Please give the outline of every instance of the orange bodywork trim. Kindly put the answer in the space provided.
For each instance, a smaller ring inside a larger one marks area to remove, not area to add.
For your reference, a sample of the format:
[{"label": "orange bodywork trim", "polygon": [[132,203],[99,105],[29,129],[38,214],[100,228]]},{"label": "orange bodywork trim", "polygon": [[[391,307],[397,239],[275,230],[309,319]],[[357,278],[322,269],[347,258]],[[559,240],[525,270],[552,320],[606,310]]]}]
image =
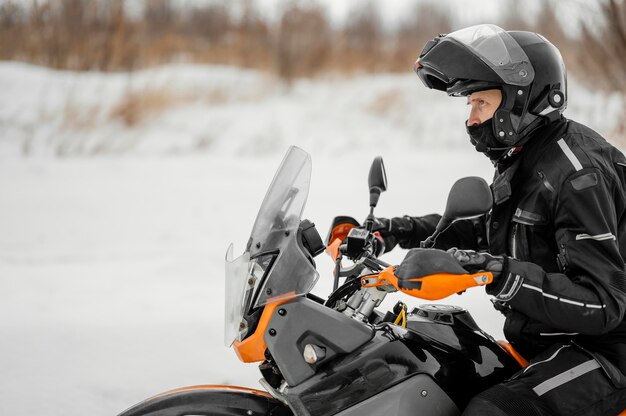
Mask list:
[{"label": "orange bodywork trim", "polygon": [[397,278],[394,274],[394,266],[391,266],[377,274],[368,275],[361,277],[361,283],[362,287],[369,288],[376,287],[393,286],[398,290]]},{"label": "orange bodywork trim", "polygon": [[337,238],[329,244],[326,248],[326,253],[334,260],[332,261],[336,261],[339,254],[339,248],[343,240]]},{"label": "orange bodywork trim", "polygon": [[243,387],[236,386],[218,385],[199,385],[195,386],[192,386],[180,388],[162,393],[152,397],[148,400],[159,398],[170,395],[182,392],[194,391],[211,390],[230,391],[237,392],[241,392],[259,395],[271,398],[272,396],[268,393],[264,391]]},{"label": "orange bodywork trim", "polygon": [[462,292],[470,287],[481,286],[491,283],[493,280],[493,275],[489,272],[481,272],[473,274],[448,274],[444,273],[434,274],[407,280],[405,282],[419,284],[419,288],[414,288],[402,287],[399,280],[394,273],[394,266],[390,266],[377,275],[364,276],[361,281],[364,287],[377,287],[381,286],[392,285],[400,291],[414,297],[429,300],[439,300],[456,293]]},{"label": "orange bodywork trim", "polygon": [[341,223],[332,228],[329,239],[328,238],[329,243],[326,250],[327,254],[328,253],[335,262],[338,256],[338,249],[341,244],[346,238],[351,229],[356,227],[356,225],[351,223]]},{"label": "orange bodywork trim", "polygon": [[264,335],[275,309],[279,306],[292,300],[294,296],[290,296],[266,305],[265,306],[255,332],[247,338],[241,342],[237,341],[233,342],[233,347],[238,357],[241,361],[246,363],[262,361],[265,360],[265,351],[267,346],[264,340]]},{"label": "orange bodywork trim", "polygon": [[330,240],[328,241],[334,241],[335,239],[339,239],[342,241],[346,238],[351,229],[356,227],[356,225],[351,223],[341,223],[332,228]]},{"label": "orange bodywork trim", "polygon": [[527,367],[529,363],[524,357],[519,354],[511,344],[507,342],[502,340],[497,340],[498,344],[510,355],[517,361],[519,365],[523,368]]},{"label": "orange bodywork trim", "polygon": [[489,272],[482,272],[474,274],[449,274],[443,273],[430,275],[419,278],[407,280],[410,282],[422,282],[420,289],[398,288],[403,292],[412,296],[428,300],[439,300],[456,293],[462,292],[469,288],[487,284],[493,282],[493,275]]}]

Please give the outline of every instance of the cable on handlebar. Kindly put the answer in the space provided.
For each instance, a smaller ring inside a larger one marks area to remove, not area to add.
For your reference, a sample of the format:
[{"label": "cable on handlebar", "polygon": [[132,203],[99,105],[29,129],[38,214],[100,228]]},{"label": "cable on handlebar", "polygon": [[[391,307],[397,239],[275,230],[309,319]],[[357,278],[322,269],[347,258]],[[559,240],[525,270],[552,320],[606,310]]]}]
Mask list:
[{"label": "cable on handlebar", "polygon": [[349,280],[340,287],[332,292],[326,301],[325,306],[332,308],[336,306],[337,301],[345,297],[353,294],[361,285],[360,279],[354,278]]}]

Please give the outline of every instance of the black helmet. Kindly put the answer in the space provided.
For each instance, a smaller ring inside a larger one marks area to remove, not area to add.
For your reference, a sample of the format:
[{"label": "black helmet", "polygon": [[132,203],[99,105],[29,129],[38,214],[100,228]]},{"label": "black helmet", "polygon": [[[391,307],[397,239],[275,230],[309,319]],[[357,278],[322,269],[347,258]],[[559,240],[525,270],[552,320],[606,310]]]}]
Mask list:
[{"label": "black helmet", "polygon": [[445,91],[452,96],[465,96],[477,91],[491,89],[500,89],[503,95],[502,102],[493,118],[494,135],[505,146],[521,145],[532,131],[547,120],[556,120],[567,106],[566,70],[559,50],[541,35],[532,32],[506,31],[496,25],[479,25],[460,30],[447,35],[440,35],[426,44],[415,64],[415,70],[424,84],[429,88]]}]

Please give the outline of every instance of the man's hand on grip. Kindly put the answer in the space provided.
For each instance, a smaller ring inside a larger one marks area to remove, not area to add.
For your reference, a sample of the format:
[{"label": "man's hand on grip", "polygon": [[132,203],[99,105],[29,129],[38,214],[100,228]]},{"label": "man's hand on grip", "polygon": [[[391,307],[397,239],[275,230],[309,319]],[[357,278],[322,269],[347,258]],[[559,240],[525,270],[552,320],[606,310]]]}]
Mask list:
[{"label": "man's hand on grip", "polygon": [[449,252],[464,269],[471,273],[475,273],[479,271],[488,271],[492,273],[494,277],[494,281],[498,279],[503,269],[504,259],[502,256],[494,256],[486,252],[477,252],[473,250],[461,250],[456,248],[452,248],[447,251]]}]

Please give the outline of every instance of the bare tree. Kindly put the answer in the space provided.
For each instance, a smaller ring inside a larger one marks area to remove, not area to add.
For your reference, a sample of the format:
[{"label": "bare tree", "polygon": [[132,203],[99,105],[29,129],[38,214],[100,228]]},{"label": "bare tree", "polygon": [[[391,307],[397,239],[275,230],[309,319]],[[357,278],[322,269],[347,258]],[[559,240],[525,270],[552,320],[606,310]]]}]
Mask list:
[{"label": "bare tree", "polygon": [[276,68],[279,75],[286,80],[290,80],[297,76],[309,75],[314,74],[325,67],[331,45],[330,41],[331,33],[324,10],[319,6],[314,4],[302,5],[296,2],[290,2],[284,9],[280,23],[276,44]]},{"label": "bare tree", "polygon": [[590,75],[588,80],[599,86],[612,91],[619,91],[626,95],[626,5],[624,1],[614,0],[605,0],[601,8],[604,24],[600,30],[586,23],[582,23],[582,48],[578,64],[587,67],[583,73]]},{"label": "bare tree", "polygon": [[162,34],[164,30],[173,28],[176,24],[178,13],[172,4],[172,0],[152,0],[145,2],[144,17],[148,30],[153,34]]},{"label": "bare tree", "polygon": [[451,23],[447,13],[435,5],[428,3],[417,3],[412,12],[408,14],[400,24],[395,35],[395,49],[390,61],[392,70],[401,71],[406,71],[410,69],[425,44],[440,33],[447,33],[451,31]]},{"label": "bare tree", "polygon": [[251,0],[243,0],[243,12],[239,20],[234,23],[233,30],[231,55],[228,62],[249,68],[258,68],[267,69],[271,67],[272,58],[271,47],[272,49],[270,28],[268,24],[262,17],[257,9]]},{"label": "bare tree", "polygon": [[384,35],[380,18],[380,13],[373,1],[371,0],[364,2],[360,2],[348,13],[350,17],[345,23],[338,46],[335,51],[335,60],[339,67],[348,70],[358,70],[368,72],[376,71],[381,69],[386,65],[386,61],[380,58],[383,52]]},{"label": "bare tree", "polygon": [[23,36],[23,23],[26,18],[24,8],[10,0],[0,4],[0,59],[9,59],[14,56],[18,55],[23,52],[20,47],[20,40]]}]

